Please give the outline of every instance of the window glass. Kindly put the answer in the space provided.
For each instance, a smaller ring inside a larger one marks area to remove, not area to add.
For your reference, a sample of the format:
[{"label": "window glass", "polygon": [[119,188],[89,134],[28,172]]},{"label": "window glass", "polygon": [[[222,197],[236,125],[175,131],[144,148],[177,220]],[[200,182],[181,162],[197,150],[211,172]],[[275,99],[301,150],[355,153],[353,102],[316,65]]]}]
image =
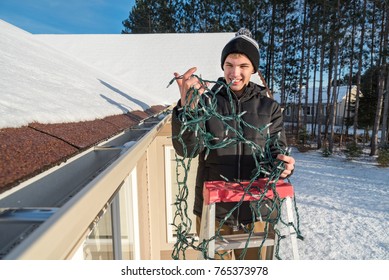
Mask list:
[{"label": "window glass", "polygon": [[99,220],[86,239],[84,243],[83,251],[85,260],[112,260],[113,258],[112,230],[111,209],[109,206],[106,210],[102,215]]}]

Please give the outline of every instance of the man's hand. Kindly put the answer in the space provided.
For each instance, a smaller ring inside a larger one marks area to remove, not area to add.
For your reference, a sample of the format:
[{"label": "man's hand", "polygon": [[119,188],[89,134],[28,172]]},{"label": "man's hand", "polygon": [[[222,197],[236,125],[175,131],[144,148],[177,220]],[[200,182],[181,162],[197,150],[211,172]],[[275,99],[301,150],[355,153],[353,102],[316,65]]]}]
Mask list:
[{"label": "man's hand", "polygon": [[290,176],[293,172],[294,168],[295,160],[293,157],[282,154],[278,154],[277,159],[278,159],[284,162],[285,169],[284,170],[281,174],[279,178],[284,179]]},{"label": "man's hand", "polygon": [[[194,67],[188,70],[182,75],[175,73],[174,74],[177,84],[179,88],[181,99],[181,106],[185,106],[192,98],[192,95],[194,90],[198,90],[199,95],[203,94],[205,90],[198,78],[194,76],[193,75],[197,69],[198,68]],[[191,107],[194,108],[197,104],[198,100],[195,100],[195,102],[192,102]],[[188,91],[189,93],[188,97],[187,98]]]}]

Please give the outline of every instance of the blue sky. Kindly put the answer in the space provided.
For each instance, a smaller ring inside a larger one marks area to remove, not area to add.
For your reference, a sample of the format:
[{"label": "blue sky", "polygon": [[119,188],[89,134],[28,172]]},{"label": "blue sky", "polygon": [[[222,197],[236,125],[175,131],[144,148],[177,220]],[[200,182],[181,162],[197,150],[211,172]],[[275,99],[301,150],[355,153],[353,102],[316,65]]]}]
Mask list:
[{"label": "blue sky", "polygon": [[127,18],[135,0],[0,0],[0,19],[5,21],[33,34],[120,34],[123,27],[121,22]]}]

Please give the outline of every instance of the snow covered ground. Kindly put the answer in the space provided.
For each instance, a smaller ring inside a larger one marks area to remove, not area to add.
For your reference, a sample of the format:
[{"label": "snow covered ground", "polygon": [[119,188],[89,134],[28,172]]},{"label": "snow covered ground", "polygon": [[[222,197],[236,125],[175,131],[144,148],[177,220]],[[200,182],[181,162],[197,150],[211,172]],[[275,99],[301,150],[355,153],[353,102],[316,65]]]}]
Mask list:
[{"label": "snow covered ground", "polygon": [[[296,169],[291,181],[295,188],[298,211],[300,218],[300,229],[305,239],[299,242],[300,259],[311,260],[389,260],[389,255],[389,168],[379,168],[372,159],[367,157],[350,161],[340,154],[329,157],[323,157],[319,151],[313,151],[301,153],[294,149],[292,153],[296,160]],[[284,246],[280,252],[286,256],[288,246]]]}]

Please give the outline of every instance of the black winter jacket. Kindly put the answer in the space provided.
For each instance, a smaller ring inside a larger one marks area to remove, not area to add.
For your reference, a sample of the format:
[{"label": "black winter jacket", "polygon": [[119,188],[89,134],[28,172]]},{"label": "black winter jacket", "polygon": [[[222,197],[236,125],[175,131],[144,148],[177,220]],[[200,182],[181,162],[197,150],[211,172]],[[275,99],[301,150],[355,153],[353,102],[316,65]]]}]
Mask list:
[{"label": "black winter jacket", "polygon": [[[256,165],[252,155],[253,153],[252,148],[241,141],[223,148],[215,149],[211,149],[206,157],[204,147],[200,148],[198,152],[198,167],[196,180],[195,193],[194,214],[201,216],[203,200],[202,192],[204,181],[219,180],[223,180],[221,175],[227,178],[231,181],[238,180],[250,180],[255,169]],[[271,137],[275,137],[278,133],[278,143],[282,148],[286,148],[286,140],[283,125],[283,120],[280,106],[277,102],[266,96],[266,89],[254,83],[250,82],[239,100],[233,95],[235,109],[237,113],[247,111],[242,117],[244,121],[258,128],[263,127],[271,123],[268,129]],[[173,145],[178,155],[184,156],[183,147],[176,137],[180,132],[182,124],[179,118],[180,114],[180,101],[173,111],[172,122],[172,131]],[[213,117],[206,122],[205,129],[217,138],[216,142],[221,141],[225,138],[226,129],[222,122],[217,118]],[[252,222],[251,210],[246,202],[229,219],[227,223],[232,224],[241,223],[246,224]],[[224,88],[214,96],[217,98],[217,112],[223,115],[231,115],[232,110],[229,97],[225,88]],[[263,147],[265,146],[265,137],[253,129],[246,126],[242,126],[235,121],[230,121],[229,124],[234,127],[242,127],[244,138],[253,141]],[[192,154],[190,148],[195,146],[202,140],[189,129],[184,132],[182,137],[188,150],[188,155]],[[236,204],[234,203],[218,203],[216,210],[216,217],[220,220],[224,218]],[[279,152],[274,145],[271,149],[274,157]],[[219,86],[217,83],[212,91]]]}]

